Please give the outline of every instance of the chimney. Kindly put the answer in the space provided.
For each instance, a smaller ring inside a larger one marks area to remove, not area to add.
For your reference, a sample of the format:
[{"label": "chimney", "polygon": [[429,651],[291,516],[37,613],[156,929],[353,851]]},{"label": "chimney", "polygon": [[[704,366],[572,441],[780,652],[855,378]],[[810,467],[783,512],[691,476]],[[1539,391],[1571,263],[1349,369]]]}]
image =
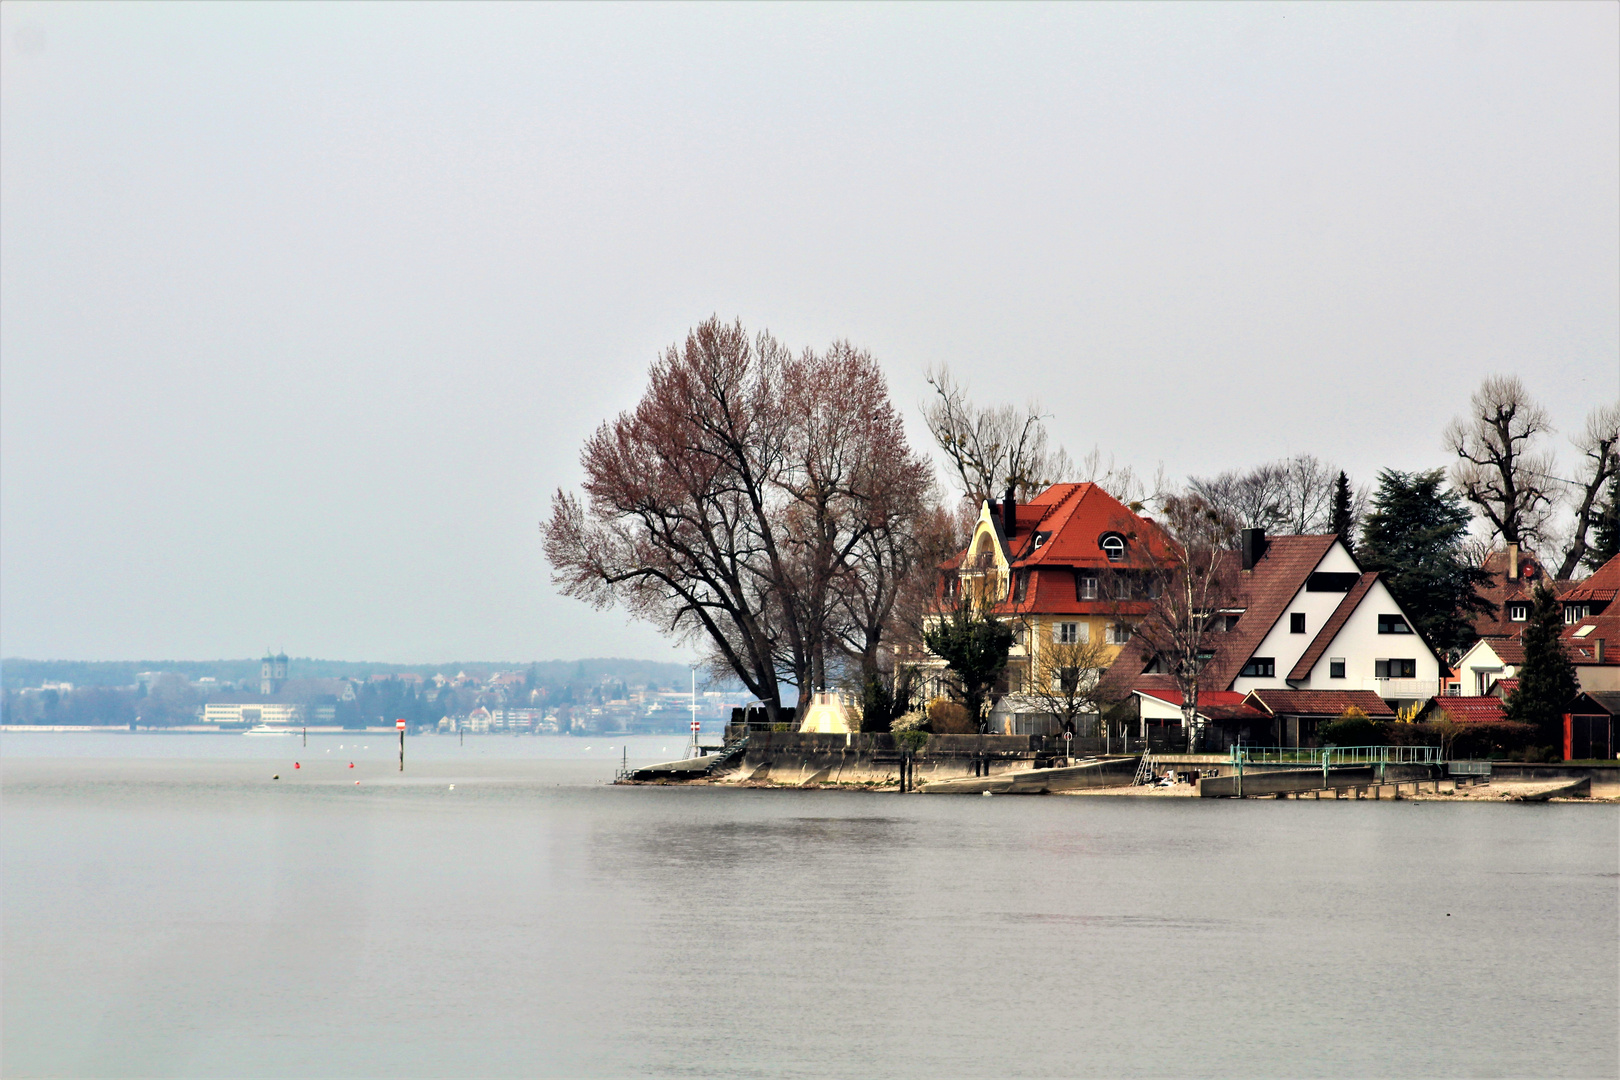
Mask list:
[{"label": "chimney", "polygon": [[1512,581],[1518,580],[1520,575],[1519,561],[1520,555],[1519,544],[1510,542],[1507,546],[1507,580]]},{"label": "chimney", "polygon": [[1243,570],[1252,570],[1266,550],[1266,540],[1264,528],[1246,528],[1240,532],[1241,564]]},{"label": "chimney", "polygon": [[1004,537],[1010,541],[1016,525],[1016,509],[1015,488],[1010,484],[1006,490],[1004,500],[1002,504],[1003,528]]},{"label": "chimney", "polygon": [[1598,664],[1604,663],[1605,653],[1605,639],[1601,638],[1596,638],[1593,643],[1594,649],[1594,662]]}]

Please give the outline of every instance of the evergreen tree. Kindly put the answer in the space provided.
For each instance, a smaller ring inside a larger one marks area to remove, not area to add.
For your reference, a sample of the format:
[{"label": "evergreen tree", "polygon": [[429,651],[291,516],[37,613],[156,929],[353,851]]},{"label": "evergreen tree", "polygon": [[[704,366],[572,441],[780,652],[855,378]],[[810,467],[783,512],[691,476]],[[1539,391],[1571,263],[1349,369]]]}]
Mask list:
[{"label": "evergreen tree", "polygon": [[1562,746],[1562,717],[1569,703],[1579,691],[1574,666],[1562,647],[1560,639],[1564,626],[1561,604],[1546,586],[1538,586],[1534,592],[1532,614],[1521,636],[1525,660],[1518,672],[1518,687],[1506,698],[1505,707],[1508,720],[1535,725],[1540,745]]},{"label": "evergreen tree", "polygon": [[1585,560],[1589,567],[1595,570],[1620,553],[1620,473],[1616,475],[1610,482],[1606,493],[1598,508],[1593,524],[1593,534]]},{"label": "evergreen tree", "polygon": [[1349,551],[1354,551],[1354,520],[1350,487],[1346,473],[1340,470],[1335,485],[1332,508],[1332,528]]},{"label": "evergreen tree", "polygon": [[1462,545],[1472,516],[1458,494],[1442,489],[1444,470],[1410,473],[1389,469],[1381,470],[1372,510],[1364,522],[1358,557],[1365,569],[1383,571],[1385,583],[1428,643],[1443,654],[1455,657],[1475,640],[1471,616],[1493,612],[1494,606],[1475,591],[1492,583],[1490,574],[1470,563]]},{"label": "evergreen tree", "polygon": [[983,730],[983,704],[988,698],[999,675],[1005,669],[1014,639],[1014,630],[965,595],[950,615],[924,630],[924,644],[944,661],[959,679],[970,717]]}]

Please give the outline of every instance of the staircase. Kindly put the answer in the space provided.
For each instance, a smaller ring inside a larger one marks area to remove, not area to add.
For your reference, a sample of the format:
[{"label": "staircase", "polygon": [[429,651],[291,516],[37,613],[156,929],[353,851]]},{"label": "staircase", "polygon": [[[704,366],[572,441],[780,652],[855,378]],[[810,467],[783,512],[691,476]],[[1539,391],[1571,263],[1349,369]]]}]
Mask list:
[{"label": "staircase", "polygon": [[733,765],[744,753],[749,739],[745,734],[740,740],[727,746],[712,757],[705,771],[705,775],[711,776]]}]

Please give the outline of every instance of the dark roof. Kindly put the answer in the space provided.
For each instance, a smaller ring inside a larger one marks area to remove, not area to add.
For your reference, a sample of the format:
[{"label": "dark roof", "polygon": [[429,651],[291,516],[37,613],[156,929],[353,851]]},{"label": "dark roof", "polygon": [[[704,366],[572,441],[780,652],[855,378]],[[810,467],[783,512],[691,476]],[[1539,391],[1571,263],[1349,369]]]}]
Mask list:
[{"label": "dark roof", "polygon": [[1620,716],[1620,692],[1606,691],[1584,691],[1575,698],[1569,707],[1571,713],[1585,713],[1589,710],[1606,713],[1611,716]]},{"label": "dark roof", "polygon": [[[1205,639],[1216,652],[1204,669],[1204,677],[1220,689],[1229,689],[1243,666],[1338,539],[1336,534],[1268,537],[1263,555],[1250,571],[1236,570],[1241,582],[1238,606],[1244,609],[1235,627],[1225,634],[1214,634]],[[1222,553],[1222,557],[1236,563],[1241,559],[1236,551]]]},{"label": "dark roof", "polygon": [[1290,682],[1307,679],[1313,669],[1351,614],[1365,597],[1378,576],[1376,572],[1362,573],[1362,575],[1321,628],[1307,649],[1286,677]]},{"label": "dark roof", "polygon": [[1394,716],[1394,711],[1373,691],[1336,691],[1260,689],[1249,692],[1245,700],[1270,715],[1284,714],[1306,716],[1340,716],[1352,706],[1359,708],[1369,716]]},{"label": "dark roof", "polygon": [[1432,698],[1434,710],[1445,713],[1458,723],[1503,723],[1506,719],[1503,703],[1497,696],[1445,696]]},{"label": "dark roof", "polygon": [[1507,579],[1508,557],[1506,551],[1493,551],[1486,556],[1481,566],[1493,579],[1489,585],[1475,591],[1493,606],[1492,612],[1477,614],[1472,618],[1475,633],[1485,637],[1516,635],[1523,625],[1509,620],[1506,604],[1510,602],[1532,603],[1536,586],[1544,585],[1560,596],[1575,588],[1574,583],[1553,579],[1534,552],[1521,551],[1519,559],[1520,578],[1511,581]]}]

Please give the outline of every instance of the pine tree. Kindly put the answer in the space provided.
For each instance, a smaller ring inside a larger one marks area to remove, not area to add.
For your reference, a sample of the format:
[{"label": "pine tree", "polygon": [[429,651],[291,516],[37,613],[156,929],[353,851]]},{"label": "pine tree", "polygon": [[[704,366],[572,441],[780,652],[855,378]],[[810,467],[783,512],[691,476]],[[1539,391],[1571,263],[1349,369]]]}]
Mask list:
[{"label": "pine tree", "polygon": [[1469,560],[1462,546],[1472,515],[1458,494],[1443,489],[1443,470],[1413,473],[1387,469],[1379,473],[1379,488],[1373,499],[1373,509],[1364,522],[1358,558],[1365,569],[1382,571],[1387,586],[1430,646],[1444,654],[1457,655],[1475,640],[1471,615],[1493,612],[1494,606],[1475,591],[1491,584],[1491,576]]},{"label": "pine tree", "polygon": [[1606,493],[1598,508],[1599,512],[1595,516],[1592,538],[1585,560],[1589,567],[1595,570],[1620,553],[1620,473],[1611,480]]},{"label": "pine tree", "polygon": [[1354,519],[1349,481],[1345,472],[1340,471],[1337,478],[1333,497],[1332,514],[1332,528],[1349,551],[1354,551]]},{"label": "pine tree", "polygon": [[1505,707],[1508,720],[1535,725],[1541,745],[1560,746],[1562,741],[1562,717],[1569,703],[1579,691],[1574,666],[1562,647],[1560,639],[1564,626],[1561,606],[1552,592],[1544,586],[1538,586],[1534,593],[1532,613],[1521,637],[1525,659],[1518,672],[1518,687],[1506,698]]}]

